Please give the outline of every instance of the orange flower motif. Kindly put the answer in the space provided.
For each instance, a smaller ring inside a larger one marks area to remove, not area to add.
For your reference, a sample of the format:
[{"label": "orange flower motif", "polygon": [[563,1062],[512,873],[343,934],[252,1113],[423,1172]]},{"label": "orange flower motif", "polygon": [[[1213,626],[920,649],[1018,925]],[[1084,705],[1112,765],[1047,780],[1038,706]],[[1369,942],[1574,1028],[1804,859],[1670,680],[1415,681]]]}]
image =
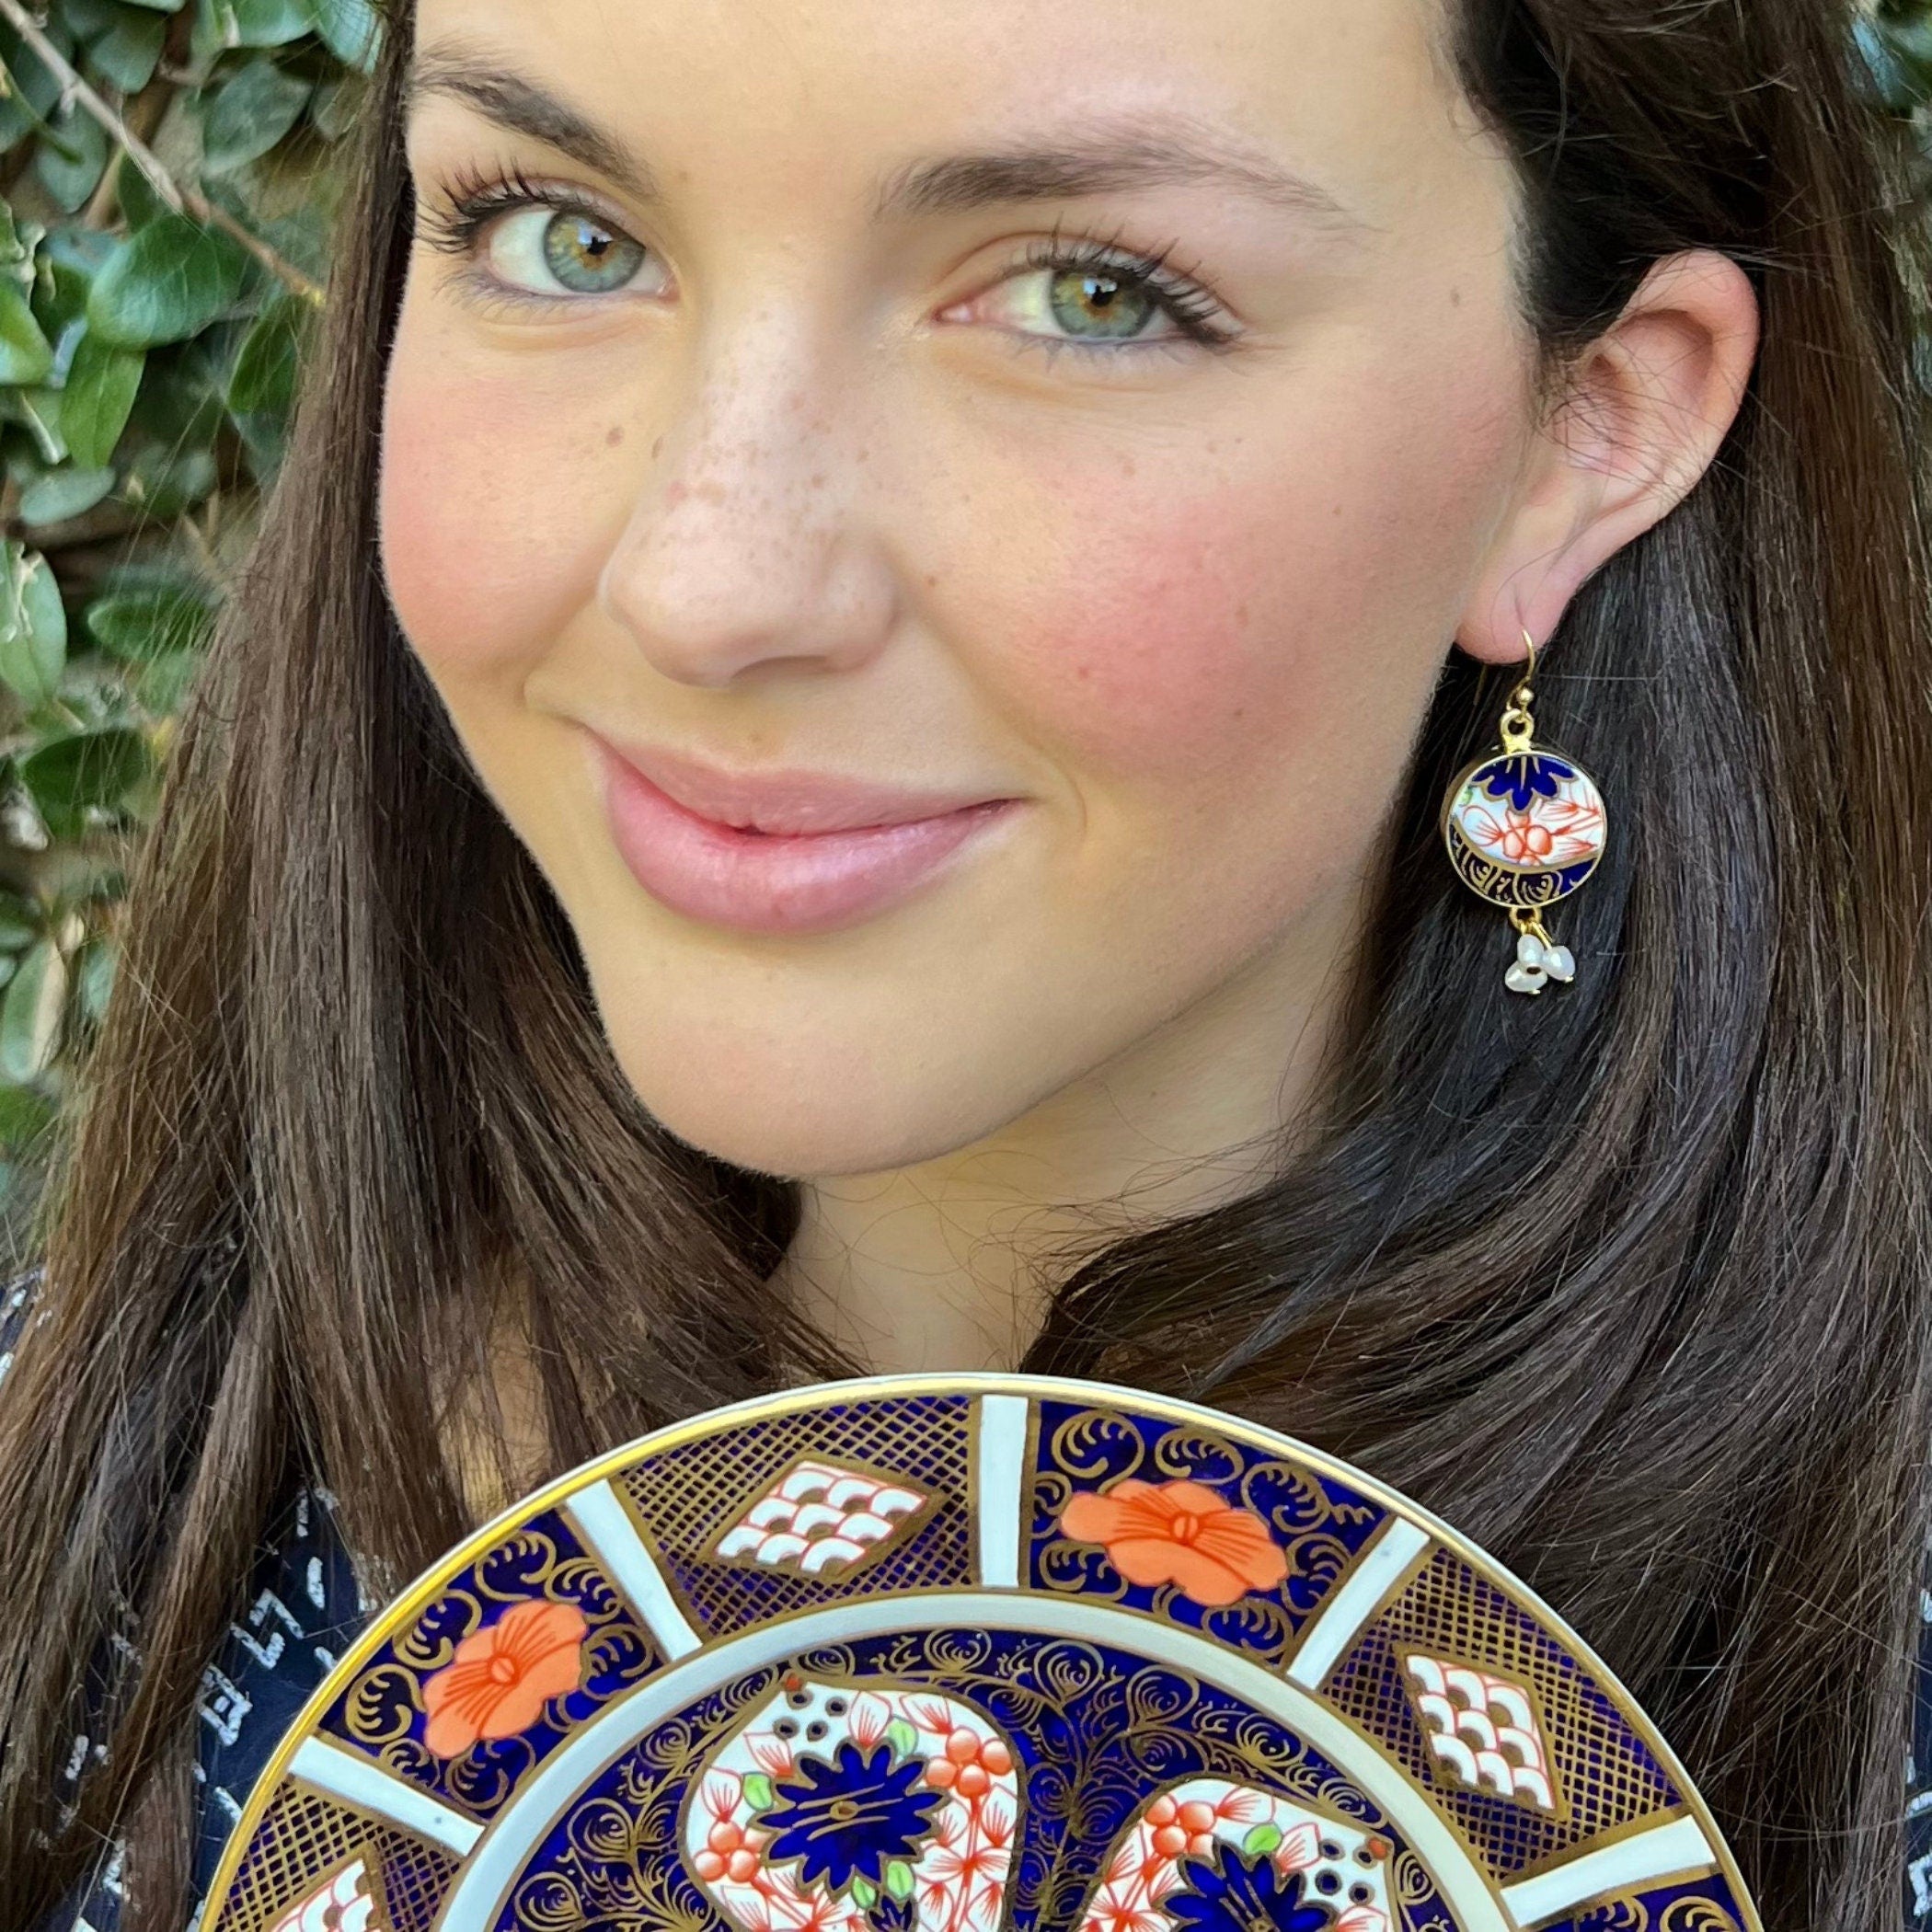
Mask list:
[{"label": "orange flower motif", "polygon": [[1156,1485],[1127,1478],[1108,1491],[1075,1494],[1059,1518],[1063,1532],[1074,1540],[1103,1545],[1111,1562],[1131,1583],[1151,1586],[1172,1582],[1182,1594],[1205,1606],[1225,1606],[1250,1592],[1278,1586],[1287,1575],[1287,1556],[1272,1539],[1264,1522],[1251,1511],[1229,1504],[1211,1488],[1187,1479]]},{"label": "orange flower motif", "polygon": [[424,1743],[441,1758],[457,1755],[483,1738],[496,1739],[513,1735],[535,1723],[546,1701],[578,1686],[581,1666],[579,1648],[589,1628],[583,1614],[571,1604],[531,1600],[512,1606],[497,1623],[461,1640],[451,1662],[423,1681],[423,1705],[430,1716]]},{"label": "orange flower motif", "polygon": [[1512,811],[1507,813],[1507,824],[1501,840],[1504,857],[1513,862],[1522,863],[1550,856],[1554,844],[1552,834],[1547,827],[1534,821],[1529,813]]}]

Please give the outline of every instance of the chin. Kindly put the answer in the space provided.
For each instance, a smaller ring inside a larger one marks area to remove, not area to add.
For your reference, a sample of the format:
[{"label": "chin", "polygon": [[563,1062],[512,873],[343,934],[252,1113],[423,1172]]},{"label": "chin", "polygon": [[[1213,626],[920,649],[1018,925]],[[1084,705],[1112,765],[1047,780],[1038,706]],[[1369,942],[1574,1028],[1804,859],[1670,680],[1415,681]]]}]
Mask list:
[{"label": "chin", "polygon": [[640,1102],[661,1125],[678,1139],[722,1161],[760,1173],[798,1179],[888,1172],[941,1157],[992,1133],[1025,1111],[1038,1097],[1031,1085],[1007,1091],[985,1077],[992,1045],[981,1055],[978,1079],[915,1050],[878,1037],[862,1042],[788,1041],[781,1046],[720,1039],[715,1028],[701,1041],[654,1028],[649,1041],[611,1034],[612,1052]]},{"label": "chin", "polygon": [[788,1099],[767,1110],[718,1102],[717,1097],[687,1107],[675,1097],[654,1103],[649,1094],[640,1092],[640,1099],[661,1126],[682,1142],[732,1166],[779,1178],[804,1179],[887,1172],[936,1158],[978,1137],[971,1129],[942,1126],[916,1138],[880,1131],[877,1121],[855,1118],[840,1110],[824,1109],[811,1114],[797,1114]]}]

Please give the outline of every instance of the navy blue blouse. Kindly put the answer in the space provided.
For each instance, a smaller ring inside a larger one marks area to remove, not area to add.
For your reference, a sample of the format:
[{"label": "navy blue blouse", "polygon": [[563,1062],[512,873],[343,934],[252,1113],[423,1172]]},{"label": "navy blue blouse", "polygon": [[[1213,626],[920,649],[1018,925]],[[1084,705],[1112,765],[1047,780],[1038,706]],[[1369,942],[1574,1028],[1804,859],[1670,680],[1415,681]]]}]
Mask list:
[{"label": "navy blue blouse", "polygon": [[[250,1585],[247,1606],[229,1629],[203,1676],[198,1761],[200,1825],[192,1865],[196,1909],[186,1932],[197,1932],[201,1904],[242,1804],[289,1724],[375,1607],[362,1596],[331,1514],[331,1498],[317,1486],[298,1490],[270,1535]],[[1907,1834],[1903,1922],[1908,1932],[1932,1932],[1932,1589],[1921,1593],[1921,1655],[1913,1749],[1906,1761],[1902,1792]],[[39,1932],[115,1932],[121,1894],[120,1849],[110,1846],[92,1878]],[[0,1377],[4,1377],[40,1271],[36,1269],[0,1288]],[[79,1735],[61,1776],[73,1781],[98,1743]]]}]

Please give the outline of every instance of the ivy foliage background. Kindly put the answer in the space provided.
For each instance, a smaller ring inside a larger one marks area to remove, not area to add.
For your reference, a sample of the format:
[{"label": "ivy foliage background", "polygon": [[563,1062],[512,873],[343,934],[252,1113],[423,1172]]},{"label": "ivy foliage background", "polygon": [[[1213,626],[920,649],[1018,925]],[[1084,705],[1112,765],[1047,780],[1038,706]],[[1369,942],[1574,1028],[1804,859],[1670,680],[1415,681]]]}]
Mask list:
[{"label": "ivy foliage background", "polygon": [[115,970],[117,922],[135,852],[154,811],[178,707],[282,455],[295,372],[327,286],[327,241],[340,182],[331,154],[351,126],[381,27],[363,0],[0,0],[0,1223],[17,1249],[67,1098],[102,1013]]},{"label": "ivy foliage background", "polygon": [[[178,706],[282,457],[295,374],[328,281],[327,241],[340,181],[330,155],[351,125],[381,26],[364,0],[0,0],[0,1226],[15,1248],[115,972],[117,921],[135,849],[151,818]],[[1857,18],[1857,40],[1889,109],[1914,122],[1932,158],[1932,0],[1871,0]]]}]

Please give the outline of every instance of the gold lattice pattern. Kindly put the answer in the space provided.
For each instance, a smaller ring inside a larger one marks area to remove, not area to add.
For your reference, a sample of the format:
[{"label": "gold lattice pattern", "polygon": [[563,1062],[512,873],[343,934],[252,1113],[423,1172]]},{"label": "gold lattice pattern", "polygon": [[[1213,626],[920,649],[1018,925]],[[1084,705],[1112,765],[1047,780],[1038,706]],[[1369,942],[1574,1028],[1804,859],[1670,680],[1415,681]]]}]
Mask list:
[{"label": "gold lattice pattern", "polygon": [[344,1865],[316,1880],[311,1892],[277,1920],[270,1932],[389,1932],[387,1917],[378,1895],[379,1869],[372,1854],[359,1851]]},{"label": "gold lattice pattern", "polygon": [[443,1851],[298,1783],[291,1782],[277,1795],[262,1821],[227,1899],[220,1932],[274,1932],[293,1909],[316,1892],[317,1876],[362,1857],[376,1875],[388,1916],[382,1932],[428,1932],[439,1902],[457,1870],[457,1861]]},{"label": "gold lattice pattern", "polygon": [[[1326,1687],[1335,1703],[1386,1744],[1505,1879],[1527,1874],[1608,1831],[1680,1802],[1680,1794],[1604,1693],[1519,1610],[1449,1550],[1438,1548],[1398,1598],[1376,1619]],[[1529,1690],[1551,1752],[1554,1788],[1563,1800],[1556,1810],[1463,1788],[1434,1761],[1430,1729],[1417,1714],[1404,1661],[1418,1654],[1449,1660]]]},{"label": "gold lattice pattern", "polygon": [[[971,1401],[965,1397],[914,1397],[770,1418],[722,1436],[697,1441],[645,1460],[619,1479],[653,1539],[680,1595],[704,1624],[719,1631],[819,1604],[887,1591],[964,1585],[971,1581]],[[723,1537],[782,1473],[808,1456],[865,1469],[931,1500],[929,1514],[910,1537],[856,1574],[836,1579],[719,1559],[716,1553]]]}]

